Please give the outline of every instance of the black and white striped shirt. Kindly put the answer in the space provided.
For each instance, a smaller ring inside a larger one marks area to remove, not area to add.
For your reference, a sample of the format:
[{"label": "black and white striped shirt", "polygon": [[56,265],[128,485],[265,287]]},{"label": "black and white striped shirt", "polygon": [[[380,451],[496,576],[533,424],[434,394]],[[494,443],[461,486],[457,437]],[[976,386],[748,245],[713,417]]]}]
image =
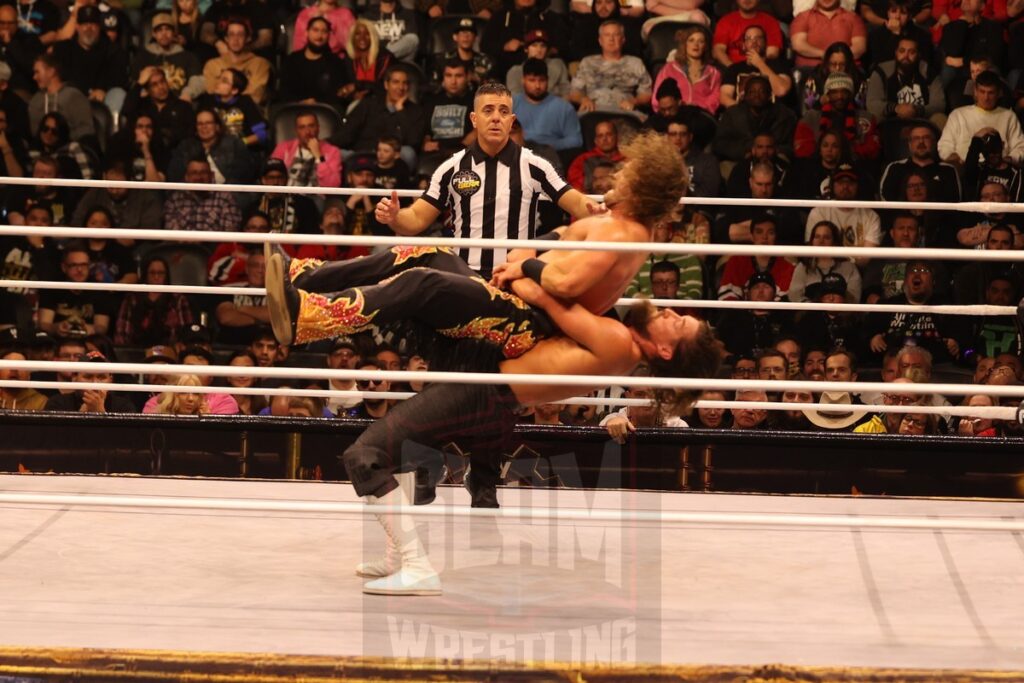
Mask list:
[{"label": "black and white striped shirt", "polygon": [[[496,156],[488,157],[476,143],[455,154],[439,166],[422,198],[440,211],[449,213],[449,223],[458,237],[467,238],[528,239],[535,237],[537,224],[537,203],[543,195],[555,203],[571,188],[549,162],[510,140]],[[474,269],[488,277],[494,267],[506,260],[507,249],[462,248],[459,255]]]}]

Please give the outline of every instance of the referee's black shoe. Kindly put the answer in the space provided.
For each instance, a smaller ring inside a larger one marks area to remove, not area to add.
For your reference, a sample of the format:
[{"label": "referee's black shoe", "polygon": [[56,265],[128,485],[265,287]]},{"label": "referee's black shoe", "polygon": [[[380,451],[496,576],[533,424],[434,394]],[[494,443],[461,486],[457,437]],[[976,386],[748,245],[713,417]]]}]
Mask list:
[{"label": "referee's black shoe", "polygon": [[287,263],[280,253],[271,253],[266,263],[266,277],[265,282],[267,293],[267,303],[270,315],[272,329],[278,342],[284,345],[291,345],[295,335],[295,325],[300,306],[300,296],[288,277]]}]

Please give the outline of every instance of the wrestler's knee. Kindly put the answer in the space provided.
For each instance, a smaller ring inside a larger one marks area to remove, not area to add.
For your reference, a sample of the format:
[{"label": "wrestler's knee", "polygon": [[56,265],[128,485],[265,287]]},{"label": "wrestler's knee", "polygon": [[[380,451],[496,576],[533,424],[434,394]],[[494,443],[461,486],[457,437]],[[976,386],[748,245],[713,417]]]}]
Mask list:
[{"label": "wrestler's knee", "polygon": [[362,443],[358,440],[343,452],[341,460],[347,475],[358,495],[363,496],[372,495],[381,496],[396,486],[392,472],[393,468],[387,455],[383,450]]}]

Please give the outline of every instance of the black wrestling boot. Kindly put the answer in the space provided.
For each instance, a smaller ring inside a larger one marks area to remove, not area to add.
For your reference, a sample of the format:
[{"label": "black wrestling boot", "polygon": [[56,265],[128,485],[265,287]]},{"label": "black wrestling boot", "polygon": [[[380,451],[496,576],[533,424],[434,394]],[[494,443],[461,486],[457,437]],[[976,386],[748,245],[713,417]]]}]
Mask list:
[{"label": "black wrestling boot", "polygon": [[468,467],[464,480],[465,487],[469,492],[471,496],[471,506],[475,508],[500,508],[497,497],[497,486],[495,482],[490,482],[480,481],[481,477],[477,476],[470,466]]},{"label": "black wrestling boot", "polygon": [[301,300],[298,292],[292,284],[288,276],[287,255],[282,256],[283,250],[278,249],[273,251],[266,263],[266,274],[265,283],[267,291],[267,305],[269,310],[273,332],[278,342],[284,345],[290,345],[294,339],[296,322],[300,307]]},{"label": "black wrestling boot", "polygon": [[423,468],[418,468],[415,473],[415,482],[414,505],[427,505],[433,502],[436,498],[436,478],[431,478],[429,469]]}]

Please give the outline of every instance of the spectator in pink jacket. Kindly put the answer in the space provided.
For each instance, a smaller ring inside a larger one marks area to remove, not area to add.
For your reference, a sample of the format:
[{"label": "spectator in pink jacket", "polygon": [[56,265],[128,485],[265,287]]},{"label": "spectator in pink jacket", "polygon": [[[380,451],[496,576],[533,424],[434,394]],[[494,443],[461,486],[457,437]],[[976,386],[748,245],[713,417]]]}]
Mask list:
[{"label": "spectator in pink jacket", "polygon": [[[654,86],[655,94],[665,79],[670,78],[676,81],[682,96],[681,103],[701,108],[714,115],[720,107],[720,91],[722,76],[718,69],[711,64],[711,54],[710,43],[706,30],[702,27],[694,25],[676,31],[676,48],[673,59],[669,59],[657,75]],[[652,98],[652,108],[658,112],[658,103],[656,98]]]},{"label": "spectator in pink jacket", "polygon": [[296,138],[280,142],[275,148],[271,156],[283,161],[288,170],[288,186],[323,187],[339,187],[341,182],[342,160],[341,150],[328,142],[320,139],[319,121],[316,114],[301,112],[295,118]]}]

